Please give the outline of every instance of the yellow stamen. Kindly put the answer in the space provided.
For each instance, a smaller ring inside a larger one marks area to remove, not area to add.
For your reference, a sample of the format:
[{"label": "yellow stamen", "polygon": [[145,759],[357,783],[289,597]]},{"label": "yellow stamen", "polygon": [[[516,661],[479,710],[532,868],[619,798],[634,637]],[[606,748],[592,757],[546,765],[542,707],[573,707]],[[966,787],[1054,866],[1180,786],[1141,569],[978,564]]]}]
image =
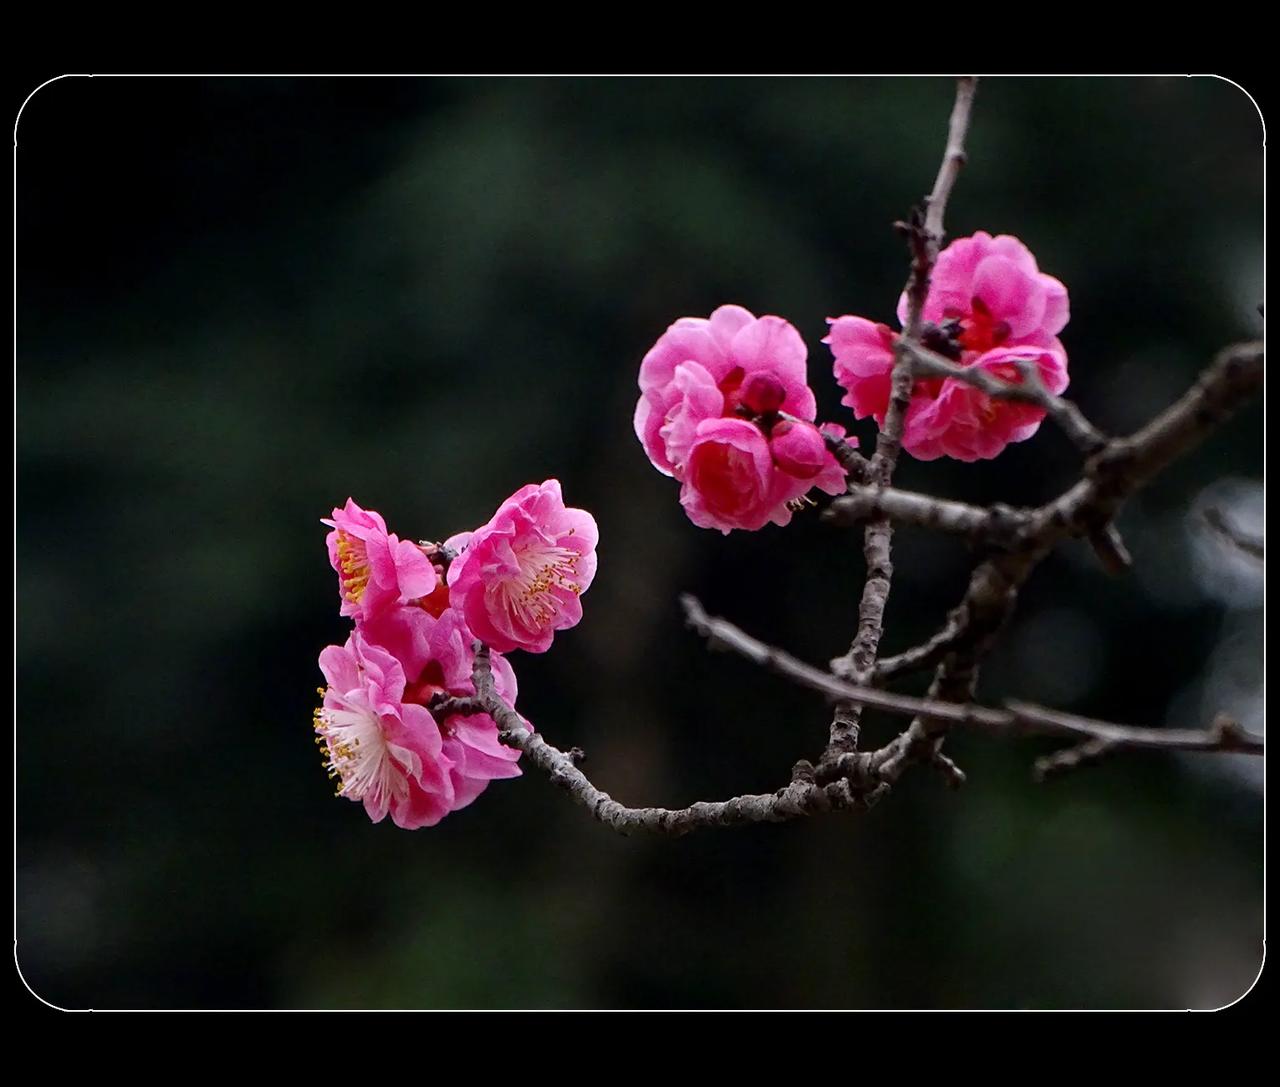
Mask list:
[{"label": "yellow stamen", "polygon": [[351,536],[344,531],[338,530],[337,549],[340,579],[344,598],[349,602],[359,604],[366,590],[370,575],[370,570],[364,542]]}]

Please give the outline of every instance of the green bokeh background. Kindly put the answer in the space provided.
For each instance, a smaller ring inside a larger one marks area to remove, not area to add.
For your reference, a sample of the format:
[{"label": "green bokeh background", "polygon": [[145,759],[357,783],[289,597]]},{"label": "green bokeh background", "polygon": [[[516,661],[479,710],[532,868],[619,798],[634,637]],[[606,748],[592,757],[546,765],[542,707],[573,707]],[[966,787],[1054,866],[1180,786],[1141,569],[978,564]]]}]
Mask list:
[{"label": "green bokeh background", "polygon": [[[829,715],[819,699],[703,646],[680,625],[679,591],[814,662],[844,651],[854,627],[863,567],[858,537],[800,515],[791,527],[725,537],[693,527],[631,433],[639,359],[669,322],[731,301],[791,319],[805,336],[822,417],[853,424],[831,379],[824,318],[850,312],[890,321],[907,262],[891,226],[932,184],[953,92],[947,79],[67,79],[43,88],[18,125],[17,939],[24,979],[45,1001],[72,1008],[1220,1007],[1250,988],[1263,955],[1261,768],[1234,759],[1123,758],[1042,787],[1028,773],[1045,743],[956,736],[948,747],[970,776],[958,794],[921,772],[870,813],[663,840],[618,837],[600,828],[533,770],[431,829],[407,833],[332,798],[309,731],[320,648],[345,638],[318,519],[351,494],[403,535],[435,539],[478,524],[518,485],[554,476],[601,525],[600,569],[581,624],[542,656],[515,656],[523,710],[554,743],[584,747],[597,784],[632,804],[672,804],[778,787],[796,758],[820,752]],[[1016,233],[1071,290],[1071,394],[1104,430],[1128,431],[1176,397],[1221,345],[1261,334],[1263,131],[1253,103],[1222,79],[985,79],[948,229]],[[980,688],[988,702],[1016,695],[1132,723],[1199,724],[1223,707],[1261,729],[1261,580],[1198,529],[1206,486],[1247,522],[1262,485],[1262,407],[1255,405],[1124,511],[1136,571],[1109,579],[1084,548],[1067,547],[1039,568]],[[988,464],[903,461],[901,485],[972,501],[1041,502],[1071,481],[1079,458],[1048,426]],[[926,635],[960,596],[973,556],[957,541],[900,531],[884,649],[894,653]],[[865,736],[882,743],[897,722],[869,715]]]}]

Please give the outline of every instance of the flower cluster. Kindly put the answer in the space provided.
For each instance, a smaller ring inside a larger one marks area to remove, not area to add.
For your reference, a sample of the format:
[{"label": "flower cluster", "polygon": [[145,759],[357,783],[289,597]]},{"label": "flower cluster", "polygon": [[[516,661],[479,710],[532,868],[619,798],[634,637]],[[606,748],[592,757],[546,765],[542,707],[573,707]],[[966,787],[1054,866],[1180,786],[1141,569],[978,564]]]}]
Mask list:
[{"label": "flower cluster", "polygon": [[681,503],[694,524],[723,531],[760,529],[767,523],[787,525],[796,506],[814,486],[833,495],[845,490],[844,471],[829,451],[815,423],[816,400],[806,381],[806,347],[796,328],[778,316],[756,317],[741,307],[726,304],[706,318],[682,318],[673,323],[643,359],[640,372],[641,395],[634,417],[635,431],[655,467],[682,482]]},{"label": "flower cluster", "polygon": [[[1018,362],[1034,362],[1045,388],[1057,395],[1068,385],[1066,352],[1057,336],[1069,320],[1068,294],[1061,281],[1040,272],[1034,257],[1018,238],[980,233],[956,240],[938,256],[923,309],[924,344],[966,368],[979,367],[1008,382],[1022,383]],[[902,447],[917,459],[928,460],[946,456],[965,461],[994,458],[1010,444],[1034,436],[1046,412],[1026,403],[994,399],[956,378],[928,378],[915,381],[904,425]],[[830,319],[828,342],[835,356],[835,378],[847,393],[842,401],[860,418],[871,416],[883,427],[889,400],[895,335],[889,327],[855,315]],[[897,309],[899,322],[906,323],[908,302],[904,292]]]},{"label": "flower cluster", "polygon": [[[682,484],[680,502],[695,525],[722,530],[757,530],[769,523],[784,525],[812,487],[833,495],[844,491],[845,475],[823,438],[845,436],[837,425],[815,426],[816,402],[806,378],[806,347],[795,327],[776,315],[757,318],[739,306],[725,305],[706,318],[683,317],[670,326],[641,362],[634,429],[653,465]],[[1033,256],[1017,238],[980,233],[955,241],[938,256],[923,312],[925,344],[963,367],[979,367],[1009,382],[1022,382],[1021,363],[1036,364],[1045,387],[1055,395],[1067,387],[1067,355],[1057,336],[1068,320],[1067,291],[1058,280],[1040,272]],[[916,380],[905,422],[901,447],[920,460],[947,456],[967,461],[994,457],[1010,443],[1032,437],[1045,415],[1044,410],[1029,404],[994,398],[955,378]],[[888,407],[896,335],[889,327],[855,315],[829,319],[835,376],[857,418],[873,417],[882,427]],[[906,294],[898,305],[899,320],[906,323]]]},{"label": "flower cluster", "polygon": [[490,648],[495,691],[508,705],[515,705],[517,680],[503,653],[518,649],[545,653],[557,631],[576,625],[582,614],[580,597],[594,577],[598,536],[595,520],[585,511],[565,507],[558,480],[523,487],[503,503],[487,525],[437,544],[407,542],[388,532],[383,517],[349,500],[329,518],[328,555],[338,578],[342,614],[355,622],[345,646],[327,646],[318,660],[326,681],[314,719],[315,736],[339,795],[362,803],[375,823],[390,815],[397,825],[409,829],[432,825],[475,800],[491,780],[519,776],[519,752],[501,743],[495,722],[486,714],[441,714],[439,707],[444,698],[473,695],[474,644],[477,638]]}]

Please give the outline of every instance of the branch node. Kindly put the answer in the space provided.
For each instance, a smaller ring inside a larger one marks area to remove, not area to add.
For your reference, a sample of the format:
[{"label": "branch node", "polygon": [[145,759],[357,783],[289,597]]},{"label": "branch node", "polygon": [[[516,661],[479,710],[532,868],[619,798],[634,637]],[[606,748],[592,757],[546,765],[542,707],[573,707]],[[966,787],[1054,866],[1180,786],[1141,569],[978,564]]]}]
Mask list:
[{"label": "branch node", "polygon": [[1215,717],[1210,727],[1210,734],[1216,744],[1223,750],[1232,750],[1242,746],[1247,742],[1248,734],[1235,718],[1225,713],[1219,713]]}]

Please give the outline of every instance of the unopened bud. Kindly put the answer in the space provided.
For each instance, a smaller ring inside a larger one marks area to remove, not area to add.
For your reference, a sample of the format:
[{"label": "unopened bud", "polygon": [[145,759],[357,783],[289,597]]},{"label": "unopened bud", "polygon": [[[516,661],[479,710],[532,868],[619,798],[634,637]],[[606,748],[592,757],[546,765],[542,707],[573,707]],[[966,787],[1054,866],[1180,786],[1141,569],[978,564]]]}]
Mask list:
[{"label": "unopened bud", "polygon": [[815,427],[809,423],[784,420],[773,428],[770,440],[770,447],[773,459],[778,468],[797,479],[810,479],[820,473],[826,465],[828,455],[823,437]]},{"label": "unopened bud", "polygon": [[744,385],[742,395],[742,403],[752,411],[758,414],[766,414],[778,411],[786,399],[786,391],[780,381],[771,373],[754,374]]}]

